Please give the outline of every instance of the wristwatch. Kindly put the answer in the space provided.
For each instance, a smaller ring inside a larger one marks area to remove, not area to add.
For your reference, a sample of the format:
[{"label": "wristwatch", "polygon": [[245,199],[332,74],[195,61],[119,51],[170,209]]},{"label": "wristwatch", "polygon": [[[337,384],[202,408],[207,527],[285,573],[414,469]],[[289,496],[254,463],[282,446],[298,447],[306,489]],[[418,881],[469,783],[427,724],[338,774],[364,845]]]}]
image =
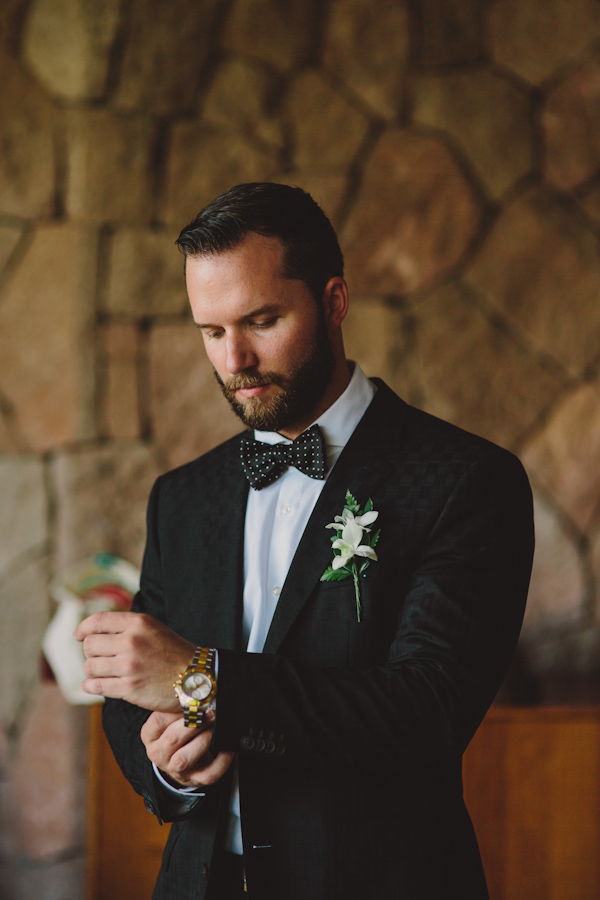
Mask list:
[{"label": "wristwatch", "polygon": [[216,695],[217,689],[217,682],[215,676],[215,650],[197,646],[192,662],[184,672],[180,674],[173,686],[184,713],[184,723],[186,727],[198,728],[202,723],[207,709]]}]

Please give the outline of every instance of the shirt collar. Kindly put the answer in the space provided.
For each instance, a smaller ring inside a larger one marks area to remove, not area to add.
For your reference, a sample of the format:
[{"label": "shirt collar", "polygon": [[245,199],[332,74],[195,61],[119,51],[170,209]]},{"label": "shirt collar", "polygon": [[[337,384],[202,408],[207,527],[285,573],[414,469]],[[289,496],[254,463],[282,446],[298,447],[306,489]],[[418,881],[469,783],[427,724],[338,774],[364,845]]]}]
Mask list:
[{"label": "shirt collar", "polygon": [[[377,388],[364,374],[358,363],[349,361],[353,367],[352,377],[346,389],[340,396],[313,424],[318,424],[323,433],[328,451],[328,460],[330,467],[348,441],[372,400]],[[277,432],[271,432],[255,430],[254,434],[256,439],[265,443],[272,444],[289,441]]]}]

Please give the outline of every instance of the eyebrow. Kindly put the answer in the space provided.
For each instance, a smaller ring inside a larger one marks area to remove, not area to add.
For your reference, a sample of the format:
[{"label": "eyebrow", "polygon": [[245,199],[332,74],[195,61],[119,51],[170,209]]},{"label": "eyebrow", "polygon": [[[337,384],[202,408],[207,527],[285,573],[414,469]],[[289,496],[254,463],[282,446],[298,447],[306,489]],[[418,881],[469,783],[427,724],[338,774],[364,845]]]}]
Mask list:
[{"label": "eyebrow", "polygon": [[[274,313],[280,311],[281,307],[280,305],[272,304],[263,306],[254,310],[242,317],[242,321],[247,321],[262,315],[269,315]],[[195,322],[196,327],[200,329],[219,327],[209,323],[199,323]]]}]

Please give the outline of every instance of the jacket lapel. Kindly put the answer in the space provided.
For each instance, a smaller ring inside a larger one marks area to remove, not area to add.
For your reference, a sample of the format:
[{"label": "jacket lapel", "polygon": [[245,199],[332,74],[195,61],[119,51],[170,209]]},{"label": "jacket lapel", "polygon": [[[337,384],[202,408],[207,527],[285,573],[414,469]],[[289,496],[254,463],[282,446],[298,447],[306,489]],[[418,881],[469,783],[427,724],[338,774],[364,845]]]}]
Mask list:
[{"label": "jacket lapel", "polygon": [[361,505],[374,493],[377,487],[393,470],[392,462],[385,458],[399,442],[405,417],[406,405],[379,380],[375,380],[378,387],[377,393],[329,476],[312,513],[298,547],[283,587],[267,638],[263,653],[274,653],[278,651],[283,640],[331,561],[332,554],[330,537],[332,533],[325,528],[343,509],[347,489],[353,494]]}]

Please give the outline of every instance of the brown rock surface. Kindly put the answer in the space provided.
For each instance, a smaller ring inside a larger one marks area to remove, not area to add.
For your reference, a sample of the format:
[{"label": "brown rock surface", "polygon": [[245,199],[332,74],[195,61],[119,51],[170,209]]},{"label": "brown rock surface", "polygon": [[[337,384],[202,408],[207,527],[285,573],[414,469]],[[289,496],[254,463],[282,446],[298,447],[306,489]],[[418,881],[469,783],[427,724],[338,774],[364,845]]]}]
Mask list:
[{"label": "brown rock surface", "polygon": [[12,254],[23,234],[23,229],[10,225],[0,225],[0,278]]},{"label": "brown rock surface", "polygon": [[224,35],[224,48],[242,55],[250,55],[258,58],[281,70],[287,70],[306,60],[311,50],[312,32],[319,10],[320,0],[305,0],[301,3],[285,2],[278,0],[245,0],[234,4],[229,16]]},{"label": "brown rock surface", "polygon": [[310,70],[301,74],[293,84],[286,102],[295,135],[295,163],[299,169],[322,171],[344,171],[352,160],[366,135],[369,125],[364,116],[355,109],[316,71]]},{"label": "brown rock surface", "polygon": [[28,248],[11,274],[0,303],[0,390],[14,408],[18,430],[30,448],[43,451],[69,441],[90,436],[92,432],[93,361],[91,332],[95,270],[95,236],[86,229],[70,225],[49,224],[40,227],[31,235]]},{"label": "brown rock surface", "polygon": [[180,324],[160,324],[152,330],[150,342],[150,375],[149,379],[151,411],[155,439],[168,469],[197,457],[243,429],[243,425],[231,411],[214,378],[212,367],[204,351],[202,336],[192,323]]},{"label": "brown rock surface", "polygon": [[24,455],[7,454],[0,456],[0,532],[0,579],[13,565],[18,565],[23,557],[40,552],[48,539],[48,504],[45,490],[43,464],[36,458]]},{"label": "brown rock surface", "polygon": [[566,397],[558,407],[542,432],[527,447],[524,454],[524,461],[536,480],[569,516],[582,532],[588,531],[600,512],[600,386],[595,383],[584,385]]},{"label": "brown rock surface", "polygon": [[561,190],[572,190],[595,174],[600,167],[600,61],[596,59],[570,72],[562,83],[548,93],[542,119],[545,143],[545,172],[547,180]]},{"label": "brown rock surface", "polygon": [[278,149],[283,143],[283,134],[282,123],[272,110],[274,87],[266,68],[256,62],[244,59],[232,58],[224,61],[217,71],[212,83],[203,108],[203,116],[206,121],[216,126],[233,129],[249,140],[253,140]]},{"label": "brown rock surface", "polygon": [[409,50],[408,5],[406,0],[381,0],[374,6],[361,0],[334,0],[329,16],[324,47],[324,64],[378,114],[386,118],[394,117],[398,112],[406,77],[405,72]]},{"label": "brown rock surface", "polygon": [[581,559],[573,540],[564,530],[556,512],[541,495],[535,493],[535,515],[536,547],[533,570],[522,636],[527,640],[532,640],[538,635],[577,622],[582,616],[586,591]]},{"label": "brown rock surface", "polygon": [[405,311],[394,308],[380,298],[352,298],[347,316],[344,322],[344,344],[348,358],[356,360],[368,377],[376,376],[381,378],[392,388],[406,395],[406,386],[399,373],[399,367],[407,352],[411,341],[411,334],[407,327]]},{"label": "brown rock surface", "polygon": [[269,181],[271,173],[277,169],[273,155],[262,151],[231,131],[217,129],[191,122],[181,122],[174,125],[168,159],[164,219],[179,229],[192,220],[203,207],[223,191],[237,184],[255,181]]},{"label": "brown rock surface", "polygon": [[104,424],[108,435],[113,438],[122,439],[134,439],[140,437],[139,359],[139,346],[140,342],[137,327],[131,323],[115,323],[104,327],[105,378],[104,389]]},{"label": "brown rock surface", "polygon": [[23,40],[23,50],[25,59],[42,84],[55,94],[71,99],[93,99],[102,95],[107,78],[111,46],[119,23],[120,0],[34,0],[27,18]]},{"label": "brown rock surface", "polygon": [[42,637],[49,619],[49,604],[47,592],[48,567],[46,559],[39,552],[36,557],[33,553],[23,558],[8,571],[4,573],[0,582],[0,609],[2,617],[2,627],[0,631],[0,718],[8,728],[14,725],[25,701],[30,695],[37,678],[37,665]]},{"label": "brown rock surface", "polygon": [[200,3],[190,3],[185,0],[171,0],[157,3],[152,0],[134,0],[129,5],[129,38],[126,42],[119,84],[114,98],[117,105],[129,109],[145,109],[158,114],[167,114],[192,108],[199,85],[200,75],[207,55],[211,50],[211,30],[215,14],[219,7],[219,0],[204,0]]},{"label": "brown rock surface", "polygon": [[60,451],[52,462],[52,473],[57,504],[56,531],[56,567],[58,571],[97,552],[104,551],[111,552],[139,566],[145,541],[145,512],[151,487],[159,472],[153,453],[148,446],[135,442],[116,442],[105,446],[92,446],[73,451]]},{"label": "brown rock surface", "polygon": [[506,207],[467,273],[467,277],[491,303],[503,311],[512,322],[524,330],[536,346],[552,354],[575,374],[597,356],[600,345],[600,257],[598,240],[552,195],[541,190],[535,190]]},{"label": "brown rock surface", "polygon": [[479,0],[420,0],[420,25],[422,46],[420,55],[422,63],[432,66],[472,62],[481,59],[485,52],[484,41],[484,4]]},{"label": "brown rock surface", "polygon": [[440,141],[411,129],[392,129],[382,136],[367,164],[358,198],[343,234],[343,248],[346,254],[350,281],[354,292],[368,296],[377,293],[405,294],[431,285],[448,274],[460,262],[476,232],[479,222],[480,208],[452,155]]},{"label": "brown rock surface", "polygon": [[499,329],[495,328],[481,311],[474,306],[467,291],[459,284],[451,283],[435,290],[415,311],[416,329],[416,350],[407,363],[412,379],[420,386],[421,404],[427,411],[508,448],[514,448],[520,438],[531,426],[539,414],[561,391],[561,384]]},{"label": "brown rock surface", "polygon": [[25,217],[49,215],[54,205],[55,177],[55,157],[54,134],[57,118],[56,112],[44,94],[34,82],[24,74],[14,59],[0,50],[0,148],[0,212]]},{"label": "brown rock surface", "polygon": [[68,179],[66,195],[67,211],[72,217],[97,222],[112,221],[141,224],[149,220],[152,209],[151,157],[155,131],[151,122],[143,116],[124,117],[105,110],[71,110],[68,116]]},{"label": "brown rock surface", "polygon": [[508,80],[486,68],[462,72],[424,75],[416,79],[414,118],[416,122],[447,131],[460,142],[474,166],[480,180],[493,197],[501,196],[508,187],[532,168],[533,138],[531,118],[531,105],[527,95]]},{"label": "brown rock surface", "polygon": [[272,180],[301,187],[308,192],[325,212],[332,222],[337,228],[337,213],[347,188],[347,174],[332,172],[321,172],[312,168],[303,170],[293,169],[279,175],[275,172]]},{"label": "brown rock surface", "polygon": [[187,298],[183,274],[183,258],[175,244],[178,233],[177,228],[154,230],[141,228],[124,228],[116,231],[111,240],[108,269],[109,273],[104,309],[113,313],[139,317],[180,313],[187,308]]},{"label": "brown rock surface", "polygon": [[560,67],[576,59],[600,34],[600,6],[593,0],[503,0],[490,4],[488,15],[488,30],[495,59],[532,83],[538,84],[547,78]]},{"label": "brown rock surface", "polygon": [[585,191],[579,199],[580,205],[595,226],[600,226],[600,185],[595,184]]}]

